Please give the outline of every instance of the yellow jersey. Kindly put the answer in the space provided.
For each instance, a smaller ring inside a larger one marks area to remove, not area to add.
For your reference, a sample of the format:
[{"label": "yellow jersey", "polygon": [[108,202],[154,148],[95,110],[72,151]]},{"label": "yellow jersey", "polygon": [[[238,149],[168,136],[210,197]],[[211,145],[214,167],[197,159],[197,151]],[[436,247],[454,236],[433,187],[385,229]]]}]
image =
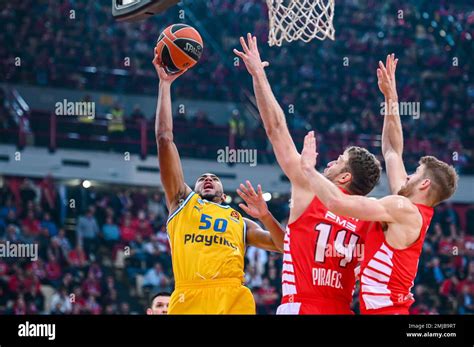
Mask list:
[{"label": "yellow jersey", "polygon": [[203,199],[195,192],[191,192],[173,213],[169,217],[167,223],[167,231],[171,247],[172,263],[176,285],[203,280],[235,278],[244,283],[244,262],[246,231],[246,225],[241,214],[229,206],[219,204]]}]

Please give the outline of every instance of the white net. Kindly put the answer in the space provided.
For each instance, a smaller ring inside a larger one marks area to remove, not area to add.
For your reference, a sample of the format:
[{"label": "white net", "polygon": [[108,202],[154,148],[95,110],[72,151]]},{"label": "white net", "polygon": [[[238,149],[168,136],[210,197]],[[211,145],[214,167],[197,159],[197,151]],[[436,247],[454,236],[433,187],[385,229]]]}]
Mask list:
[{"label": "white net", "polygon": [[315,38],[322,40],[329,38],[334,40],[335,30],[333,25],[334,9],[334,0],[266,0],[269,10],[269,19],[270,23],[269,42],[270,46],[276,45],[280,47],[284,40],[291,42],[297,40],[308,42]]}]

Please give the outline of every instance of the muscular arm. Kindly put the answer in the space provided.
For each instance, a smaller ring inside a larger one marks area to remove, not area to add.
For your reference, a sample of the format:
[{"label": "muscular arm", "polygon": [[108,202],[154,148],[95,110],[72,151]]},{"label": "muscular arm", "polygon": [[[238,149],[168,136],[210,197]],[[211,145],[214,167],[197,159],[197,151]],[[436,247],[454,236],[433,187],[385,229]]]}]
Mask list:
[{"label": "muscular arm", "polygon": [[289,131],[286,122],[285,115],[274,95],[264,70],[265,67],[269,65],[267,61],[262,63],[257,46],[256,38],[249,34],[247,38],[248,40],[248,45],[242,37],[240,41],[242,45],[244,52],[234,51],[234,53],[242,59],[253,79],[253,86],[259,112],[261,116],[265,130],[274,150],[278,162],[285,174],[294,185],[306,186],[306,181],[299,168],[300,155],[297,150]]},{"label": "muscular arm", "polygon": [[273,234],[284,234],[284,230],[280,226],[278,222],[272,217],[272,220],[267,221],[268,227],[265,223],[265,227],[269,228],[270,232],[263,229],[256,223],[246,218],[244,218],[246,225],[247,230],[246,239],[247,244],[270,251],[282,253],[283,243],[282,241],[281,248],[276,244],[273,238]]},{"label": "muscular arm", "polygon": [[268,137],[273,147],[274,152],[278,162],[283,171],[293,184],[305,186],[307,182],[298,167],[300,157],[287,126],[285,115],[277,101],[271,89],[269,82],[263,69],[261,72],[253,76],[253,85],[259,111]]},{"label": "muscular arm", "polygon": [[158,65],[156,55],[154,62],[160,78],[159,92],[156,115],[155,126],[155,130],[161,181],[165,192],[167,208],[172,212],[176,208],[178,201],[191,192],[191,189],[185,184],[183,172],[178,151],[173,139],[173,125],[171,105],[171,84],[179,75],[170,76]]},{"label": "muscular arm", "polygon": [[407,174],[403,160],[403,131],[398,106],[398,96],[396,88],[395,72],[398,60],[395,60],[394,55],[387,56],[386,68],[380,61],[377,72],[379,88],[385,96],[385,107],[386,113],[384,117],[384,121],[382,135],[382,152],[385,160],[387,173],[390,189],[393,194],[397,194],[400,189],[405,183],[407,178]]}]

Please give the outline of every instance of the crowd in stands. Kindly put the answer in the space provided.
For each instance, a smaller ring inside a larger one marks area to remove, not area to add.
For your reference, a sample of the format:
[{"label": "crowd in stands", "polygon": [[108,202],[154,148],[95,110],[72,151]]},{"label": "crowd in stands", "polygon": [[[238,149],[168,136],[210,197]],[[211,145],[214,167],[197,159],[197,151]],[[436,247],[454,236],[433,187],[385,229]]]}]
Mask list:
[{"label": "crowd in stands", "polygon": [[[335,20],[336,41],[287,44],[280,48],[269,48],[266,44],[268,32],[267,8],[263,0],[238,0],[184,1],[184,7],[172,7],[166,13],[139,23],[117,23],[110,15],[110,3],[94,1],[51,0],[42,2],[26,1],[6,3],[0,12],[0,74],[3,82],[20,83],[81,89],[156,95],[156,74],[150,62],[153,47],[160,31],[170,23],[183,21],[197,27],[206,43],[203,57],[199,64],[180,78],[173,91],[182,98],[246,102],[245,92],[253,89],[242,63],[234,64],[233,48],[238,47],[238,37],[248,32],[255,33],[259,40],[262,57],[270,62],[268,76],[277,98],[287,114],[288,122],[300,144],[304,131],[313,128],[325,136],[345,139],[342,146],[352,143],[364,145],[378,153],[378,141],[363,142],[368,135],[379,135],[381,127],[381,97],[377,87],[375,71],[379,60],[383,60],[386,54],[393,52],[401,59],[398,68],[398,88],[401,101],[419,103],[420,113],[403,116],[403,124],[406,130],[407,166],[413,168],[420,154],[429,153],[454,164],[461,172],[473,172],[474,124],[474,88],[472,58],[473,52],[474,12],[469,0],[439,1],[409,1],[337,0]],[[257,139],[244,145],[265,149],[267,145],[260,126],[255,129],[247,129],[245,137]],[[341,148],[332,144],[321,148],[320,157],[330,159]],[[191,136],[184,127],[182,137],[187,139]],[[215,149],[208,146],[208,150],[215,154]],[[230,113],[221,115],[230,119]],[[22,65],[16,64],[19,56]]]},{"label": "crowd in stands", "polygon": [[[37,259],[1,256],[0,261],[0,314],[144,314],[150,299],[155,293],[172,291],[174,283],[171,265],[170,250],[165,228],[167,213],[162,193],[152,188],[112,187],[99,189],[67,186],[62,182],[55,182],[50,176],[40,180],[5,176],[0,191],[0,241],[1,245],[22,244],[38,244]],[[425,243],[413,292],[416,301],[412,308],[413,314],[474,314],[474,206],[453,206],[449,203],[438,207]],[[245,280],[256,298],[258,314],[274,314],[281,298],[281,278],[282,256],[249,246],[246,253]],[[269,202],[270,209],[284,225],[288,214],[288,196],[280,195]],[[67,210],[61,209],[61,190],[66,192]],[[356,289],[353,308],[358,313],[358,302]]]}]

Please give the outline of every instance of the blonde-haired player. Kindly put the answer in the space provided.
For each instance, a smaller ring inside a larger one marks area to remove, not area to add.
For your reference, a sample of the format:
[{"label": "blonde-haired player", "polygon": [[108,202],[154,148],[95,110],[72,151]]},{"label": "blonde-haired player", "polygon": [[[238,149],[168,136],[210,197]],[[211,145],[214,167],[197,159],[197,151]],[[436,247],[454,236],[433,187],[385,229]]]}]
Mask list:
[{"label": "blonde-haired player", "polygon": [[269,214],[262,222],[270,231],[266,231],[253,221],[242,217],[240,213],[229,206],[223,205],[226,197],[220,179],[212,173],[205,173],[198,178],[193,190],[185,184],[183,172],[177,148],[173,140],[173,129],[170,91],[172,82],[185,71],[169,76],[159,64],[155,49],[155,58],[153,62],[160,79],[159,92],[155,128],[161,180],[165,193],[167,206],[170,213],[167,225],[167,229],[171,247],[173,270],[175,281],[175,289],[170,300],[168,314],[255,314],[255,302],[249,289],[244,286],[244,257],[246,244],[274,251],[282,251],[283,245],[284,231],[276,220]]}]

